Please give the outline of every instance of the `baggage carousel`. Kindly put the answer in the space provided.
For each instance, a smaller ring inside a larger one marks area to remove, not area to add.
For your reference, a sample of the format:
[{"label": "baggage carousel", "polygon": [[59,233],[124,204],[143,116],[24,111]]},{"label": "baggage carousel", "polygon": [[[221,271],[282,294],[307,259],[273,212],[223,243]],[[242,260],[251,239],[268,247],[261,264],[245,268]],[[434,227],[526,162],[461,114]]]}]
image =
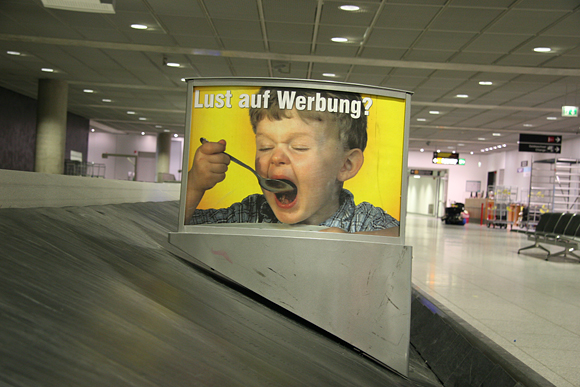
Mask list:
[{"label": "baggage carousel", "polygon": [[225,278],[168,243],[167,233],[176,229],[178,202],[143,203],[57,208],[0,209],[0,384],[14,386],[351,386],[441,386],[440,382],[412,347],[410,353],[409,377],[405,377],[374,361],[346,343]]}]

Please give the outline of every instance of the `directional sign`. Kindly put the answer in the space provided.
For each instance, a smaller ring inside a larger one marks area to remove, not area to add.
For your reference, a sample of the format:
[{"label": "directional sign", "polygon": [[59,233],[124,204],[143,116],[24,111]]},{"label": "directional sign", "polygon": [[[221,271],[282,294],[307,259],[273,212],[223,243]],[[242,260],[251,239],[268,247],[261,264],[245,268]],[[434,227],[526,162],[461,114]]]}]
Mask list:
[{"label": "directional sign", "polygon": [[578,117],[578,113],[579,107],[577,106],[562,106],[562,117]]},{"label": "directional sign", "polygon": [[519,151],[522,152],[550,153],[561,153],[562,136],[547,135],[527,134],[520,134],[519,145]]}]

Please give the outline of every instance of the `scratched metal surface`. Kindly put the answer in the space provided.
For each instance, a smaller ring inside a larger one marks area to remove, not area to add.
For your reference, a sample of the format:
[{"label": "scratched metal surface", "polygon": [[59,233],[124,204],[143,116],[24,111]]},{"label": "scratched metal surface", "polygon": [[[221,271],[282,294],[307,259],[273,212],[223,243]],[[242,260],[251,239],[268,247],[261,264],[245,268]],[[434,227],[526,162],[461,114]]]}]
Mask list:
[{"label": "scratched metal surface", "polygon": [[64,208],[0,209],[0,385],[17,386],[267,386],[428,386],[430,377],[419,356],[411,356],[411,380],[403,378],[368,360],[349,348],[216,280],[177,257],[180,253],[167,243],[167,231],[174,231],[177,221],[178,202],[164,202]]}]

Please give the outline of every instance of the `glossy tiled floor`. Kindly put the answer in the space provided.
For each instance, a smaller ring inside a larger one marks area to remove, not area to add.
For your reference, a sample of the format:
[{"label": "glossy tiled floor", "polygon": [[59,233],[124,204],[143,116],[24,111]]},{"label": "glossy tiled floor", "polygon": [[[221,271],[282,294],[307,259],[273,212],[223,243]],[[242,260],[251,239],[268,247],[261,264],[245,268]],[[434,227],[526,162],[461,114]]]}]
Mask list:
[{"label": "glossy tiled floor", "polygon": [[[540,249],[527,250],[518,255],[516,250],[530,244],[525,235],[497,228],[489,228],[472,223],[465,226],[446,225],[438,219],[416,215],[407,215],[406,244],[413,246],[413,283],[555,385],[565,387],[580,386],[580,264],[574,260],[561,258],[547,263]],[[558,251],[557,247],[549,247],[553,252]]]}]

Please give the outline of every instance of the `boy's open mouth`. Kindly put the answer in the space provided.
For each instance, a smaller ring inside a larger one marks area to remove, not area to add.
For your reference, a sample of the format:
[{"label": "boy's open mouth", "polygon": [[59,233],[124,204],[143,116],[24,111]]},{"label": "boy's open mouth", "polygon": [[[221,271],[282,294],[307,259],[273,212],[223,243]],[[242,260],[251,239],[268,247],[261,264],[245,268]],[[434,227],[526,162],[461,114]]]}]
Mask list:
[{"label": "boy's open mouth", "polygon": [[275,194],[277,201],[282,205],[288,205],[292,203],[296,200],[297,194],[297,189],[296,185],[292,182],[288,180],[284,179],[280,179],[283,181],[289,184],[295,188],[291,191],[287,191]]}]

